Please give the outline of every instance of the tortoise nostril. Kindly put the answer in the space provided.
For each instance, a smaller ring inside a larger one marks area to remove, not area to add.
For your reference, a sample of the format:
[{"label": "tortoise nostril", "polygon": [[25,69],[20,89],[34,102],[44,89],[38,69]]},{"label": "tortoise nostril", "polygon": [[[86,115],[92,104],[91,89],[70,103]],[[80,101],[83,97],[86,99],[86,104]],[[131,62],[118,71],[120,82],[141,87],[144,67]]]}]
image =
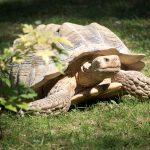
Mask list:
[{"label": "tortoise nostril", "polygon": [[108,62],[109,62],[109,59],[108,58],[104,58],[105,61]]}]

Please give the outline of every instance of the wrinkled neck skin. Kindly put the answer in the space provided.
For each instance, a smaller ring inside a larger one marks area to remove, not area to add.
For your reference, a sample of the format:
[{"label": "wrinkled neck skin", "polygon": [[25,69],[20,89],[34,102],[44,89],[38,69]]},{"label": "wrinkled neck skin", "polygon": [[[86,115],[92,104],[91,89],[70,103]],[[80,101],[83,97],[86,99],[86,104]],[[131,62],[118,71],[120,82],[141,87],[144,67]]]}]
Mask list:
[{"label": "wrinkled neck skin", "polygon": [[102,72],[104,73],[94,72],[85,72],[81,70],[76,74],[76,80],[78,85],[84,87],[91,87],[96,85],[100,83],[101,82],[106,78],[112,77],[114,74],[115,73],[108,73],[108,72],[106,73]]},{"label": "wrinkled neck skin", "polygon": [[112,81],[113,82],[118,82],[122,83],[123,87],[123,89],[127,91],[130,95],[132,95],[136,97],[143,98],[150,98],[150,78],[147,77],[143,74],[139,72],[135,71],[127,71],[121,70],[113,76]]}]

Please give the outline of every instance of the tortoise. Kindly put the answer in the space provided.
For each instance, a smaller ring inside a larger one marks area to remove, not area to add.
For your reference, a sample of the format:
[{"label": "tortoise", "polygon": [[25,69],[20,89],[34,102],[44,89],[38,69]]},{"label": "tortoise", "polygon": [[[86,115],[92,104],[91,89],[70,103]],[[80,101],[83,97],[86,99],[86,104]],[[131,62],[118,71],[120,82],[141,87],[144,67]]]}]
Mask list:
[{"label": "tortoise", "polygon": [[62,55],[61,59],[66,65],[63,75],[59,72],[52,60],[50,59],[48,64],[45,64],[43,60],[33,54],[26,59],[22,64],[14,65],[11,70],[11,75],[15,84],[20,81],[22,81],[27,85],[31,86],[39,95],[37,100],[28,103],[30,110],[52,114],[56,114],[68,111],[71,105],[79,103],[88,99],[96,96],[101,97],[109,97],[117,93],[121,93],[125,94],[127,93],[140,98],[150,98],[150,79],[139,72],[145,65],[142,61],[145,55],[143,54],[132,54],[122,41],[111,31],[107,28],[97,23],[93,23],[84,26],[67,22],[60,25],[56,24],[40,25],[35,30],[42,30],[48,32],[52,32],[57,35],[63,37],[67,38],[73,45],[72,47],[61,43],[58,45],[69,51],[69,55],[67,56]]}]

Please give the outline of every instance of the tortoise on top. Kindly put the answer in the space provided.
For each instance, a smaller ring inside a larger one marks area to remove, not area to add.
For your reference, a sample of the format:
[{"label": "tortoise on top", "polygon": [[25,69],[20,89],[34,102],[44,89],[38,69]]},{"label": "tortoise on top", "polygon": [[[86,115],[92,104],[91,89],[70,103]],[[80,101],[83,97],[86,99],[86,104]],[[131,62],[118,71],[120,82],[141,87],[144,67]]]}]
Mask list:
[{"label": "tortoise on top", "polygon": [[14,83],[21,81],[30,86],[39,93],[41,99],[39,99],[29,103],[29,108],[32,110],[44,112],[52,114],[57,113],[68,111],[71,104],[78,103],[91,97],[98,95],[99,97],[103,96],[107,97],[111,96],[114,92],[125,91],[133,95],[140,97],[150,98],[150,79],[139,72],[144,66],[144,64],[141,60],[145,56],[142,54],[131,54],[127,47],[124,44],[115,34],[105,27],[100,25],[96,23],[92,23],[88,25],[84,26],[70,23],[65,23],[61,25],[52,24],[46,25],[41,25],[36,28],[36,30],[44,30],[48,32],[52,32],[57,35],[62,37],[66,37],[73,45],[73,47],[70,47],[61,43],[58,43],[59,46],[64,48],[69,51],[69,56],[61,56],[61,59],[66,65],[65,69],[64,67],[65,74],[61,75],[57,68],[55,66],[51,59],[50,59],[48,64],[45,64],[41,58],[36,56],[32,54],[21,64],[13,65],[11,72],[11,74],[14,79]]}]

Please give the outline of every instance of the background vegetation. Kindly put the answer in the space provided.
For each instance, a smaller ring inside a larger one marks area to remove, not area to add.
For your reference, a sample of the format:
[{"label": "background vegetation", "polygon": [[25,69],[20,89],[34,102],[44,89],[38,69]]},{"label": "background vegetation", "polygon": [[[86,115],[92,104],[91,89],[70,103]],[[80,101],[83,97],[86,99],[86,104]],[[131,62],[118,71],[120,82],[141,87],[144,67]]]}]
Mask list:
[{"label": "background vegetation", "polygon": [[[12,149],[90,149],[149,149],[150,145],[150,105],[149,101],[142,102],[135,98],[127,96],[119,100],[118,103],[110,100],[98,102],[89,106],[86,104],[73,108],[69,112],[64,115],[56,116],[30,116],[20,117],[8,112],[5,113],[0,116],[0,124],[3,130],[3,136],[0,142],[0,148],[5,150]],[[117,0],[107,1],[97,0],[93,1],[89,0],[33,0],[0,0],[0,49],[11,46],[13,41],[21,31],[21,24],[32,24],[33,26],[42,23],[46,24],[49,23],[56,23],[60,24],[66,21],[81,24],[87,24],[93,22],[97,22],[107,27],[117,34],[133,52],[144,53],[146,54],[146,66],[143,72],[148,76],[150,76],[150,50],[150,6],[149,1],[139,0],[133,0],[127,1]]]}]

